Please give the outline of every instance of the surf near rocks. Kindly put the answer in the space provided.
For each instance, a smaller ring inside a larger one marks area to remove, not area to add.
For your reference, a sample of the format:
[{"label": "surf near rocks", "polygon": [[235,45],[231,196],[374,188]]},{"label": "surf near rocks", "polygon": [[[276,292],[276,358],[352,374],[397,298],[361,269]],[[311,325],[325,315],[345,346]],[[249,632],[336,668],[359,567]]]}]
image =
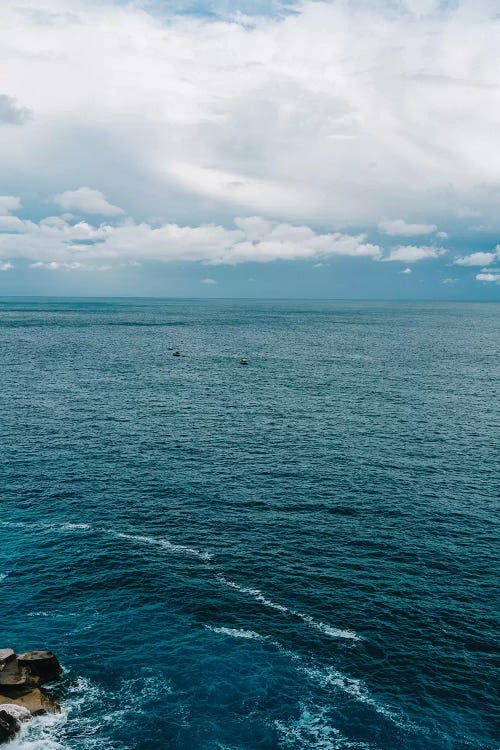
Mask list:
[{"label": "surf near rocks", "polygon": [[7,742],[15,737],[20,730],[22,723],[33,716],[49,712],[59,712],[59,706],[52,695],[40,686],[58,678],[62,670],[57,658],[51,651],[32,651],[17,655],[12,648],[2,648],[0,652],[0,743]]}]

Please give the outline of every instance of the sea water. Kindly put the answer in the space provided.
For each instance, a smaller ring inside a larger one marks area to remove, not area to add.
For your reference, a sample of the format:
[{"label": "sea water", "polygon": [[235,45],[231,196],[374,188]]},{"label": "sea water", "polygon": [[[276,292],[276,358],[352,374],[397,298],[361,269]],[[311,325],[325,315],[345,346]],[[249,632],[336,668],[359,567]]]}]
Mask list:
[{"label": "sea water", "polygon": [[65,669],[58,691],[63,712],[31,722],[11,750],[243,750],[270,749],[489,750],[498,747],[495,723],[495,632],[497,624],[500,304],[84,299],[49,300],[5,299],[0,302],[0,646],[24,650],[43,647],[55,650]]}]

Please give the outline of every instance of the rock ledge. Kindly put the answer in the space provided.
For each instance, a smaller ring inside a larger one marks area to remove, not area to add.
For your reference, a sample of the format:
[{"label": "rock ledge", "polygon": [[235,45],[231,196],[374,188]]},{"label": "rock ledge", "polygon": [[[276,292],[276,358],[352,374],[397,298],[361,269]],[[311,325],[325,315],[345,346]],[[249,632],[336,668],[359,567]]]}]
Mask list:
[{"label": "rock ledge", "polygon": [[59,712],[59,706],[54,697],[39,686],[57,679],[61,674],[61,667],[56,656],[51,651],[32,651],[17,655],[11,648],[1,648],[0,653],[0,744],[12,740],[20,730],[22,722],[36,715],[48,712]]}]

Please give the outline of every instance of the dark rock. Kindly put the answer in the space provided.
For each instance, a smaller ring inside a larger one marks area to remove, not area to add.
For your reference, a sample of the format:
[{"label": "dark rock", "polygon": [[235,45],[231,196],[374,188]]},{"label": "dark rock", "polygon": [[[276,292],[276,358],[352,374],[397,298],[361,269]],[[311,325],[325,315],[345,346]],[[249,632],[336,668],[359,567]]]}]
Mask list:
[{"label": "dark rock", "polygon": [[28,669],[20,664],[19,660],[15,658],[5,664],[3,668],[0,672],[0,691],[7,692],[22,690],[26,688],[32,687],[40,681],[40,678],[34,674]]},{"label": "dark rock", "polygon": [[31,715],[30,711],[25,707],[18,705],[14,703],[0,703],[0,711],[5,711],[12,716],[19,722],[21,723],[30,719]]},{"label": "dark rock", "polygon": [[0,743],[7,742],[15,737],[20,729],[20,725],[17,719],[5,710],[0,710]]},{"label": "dark rock", "polygon": [[49,682],[56,679],[60,676],[62,669],[56,656],[51,651],[31,651],[18,656],[18,662],[21,668],[25,668],[33,675],[38,676],[40,683]]}]

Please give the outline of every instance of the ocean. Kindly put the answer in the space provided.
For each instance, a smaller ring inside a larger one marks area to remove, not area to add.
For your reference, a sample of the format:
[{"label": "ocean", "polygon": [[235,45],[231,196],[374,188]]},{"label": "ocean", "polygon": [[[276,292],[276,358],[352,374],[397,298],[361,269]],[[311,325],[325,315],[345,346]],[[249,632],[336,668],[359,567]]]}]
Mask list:
[{"label": "ocean", "polygon": [[11,750],[493,750],[498,748],[498,674],[495,669],[498,606],[500,397],[500,304],[304,301],[104,299],[5,299],[0,300],[0,647],[53,649],[63,663],[64,675],[57,687],[62,714],[33,720]]}]

